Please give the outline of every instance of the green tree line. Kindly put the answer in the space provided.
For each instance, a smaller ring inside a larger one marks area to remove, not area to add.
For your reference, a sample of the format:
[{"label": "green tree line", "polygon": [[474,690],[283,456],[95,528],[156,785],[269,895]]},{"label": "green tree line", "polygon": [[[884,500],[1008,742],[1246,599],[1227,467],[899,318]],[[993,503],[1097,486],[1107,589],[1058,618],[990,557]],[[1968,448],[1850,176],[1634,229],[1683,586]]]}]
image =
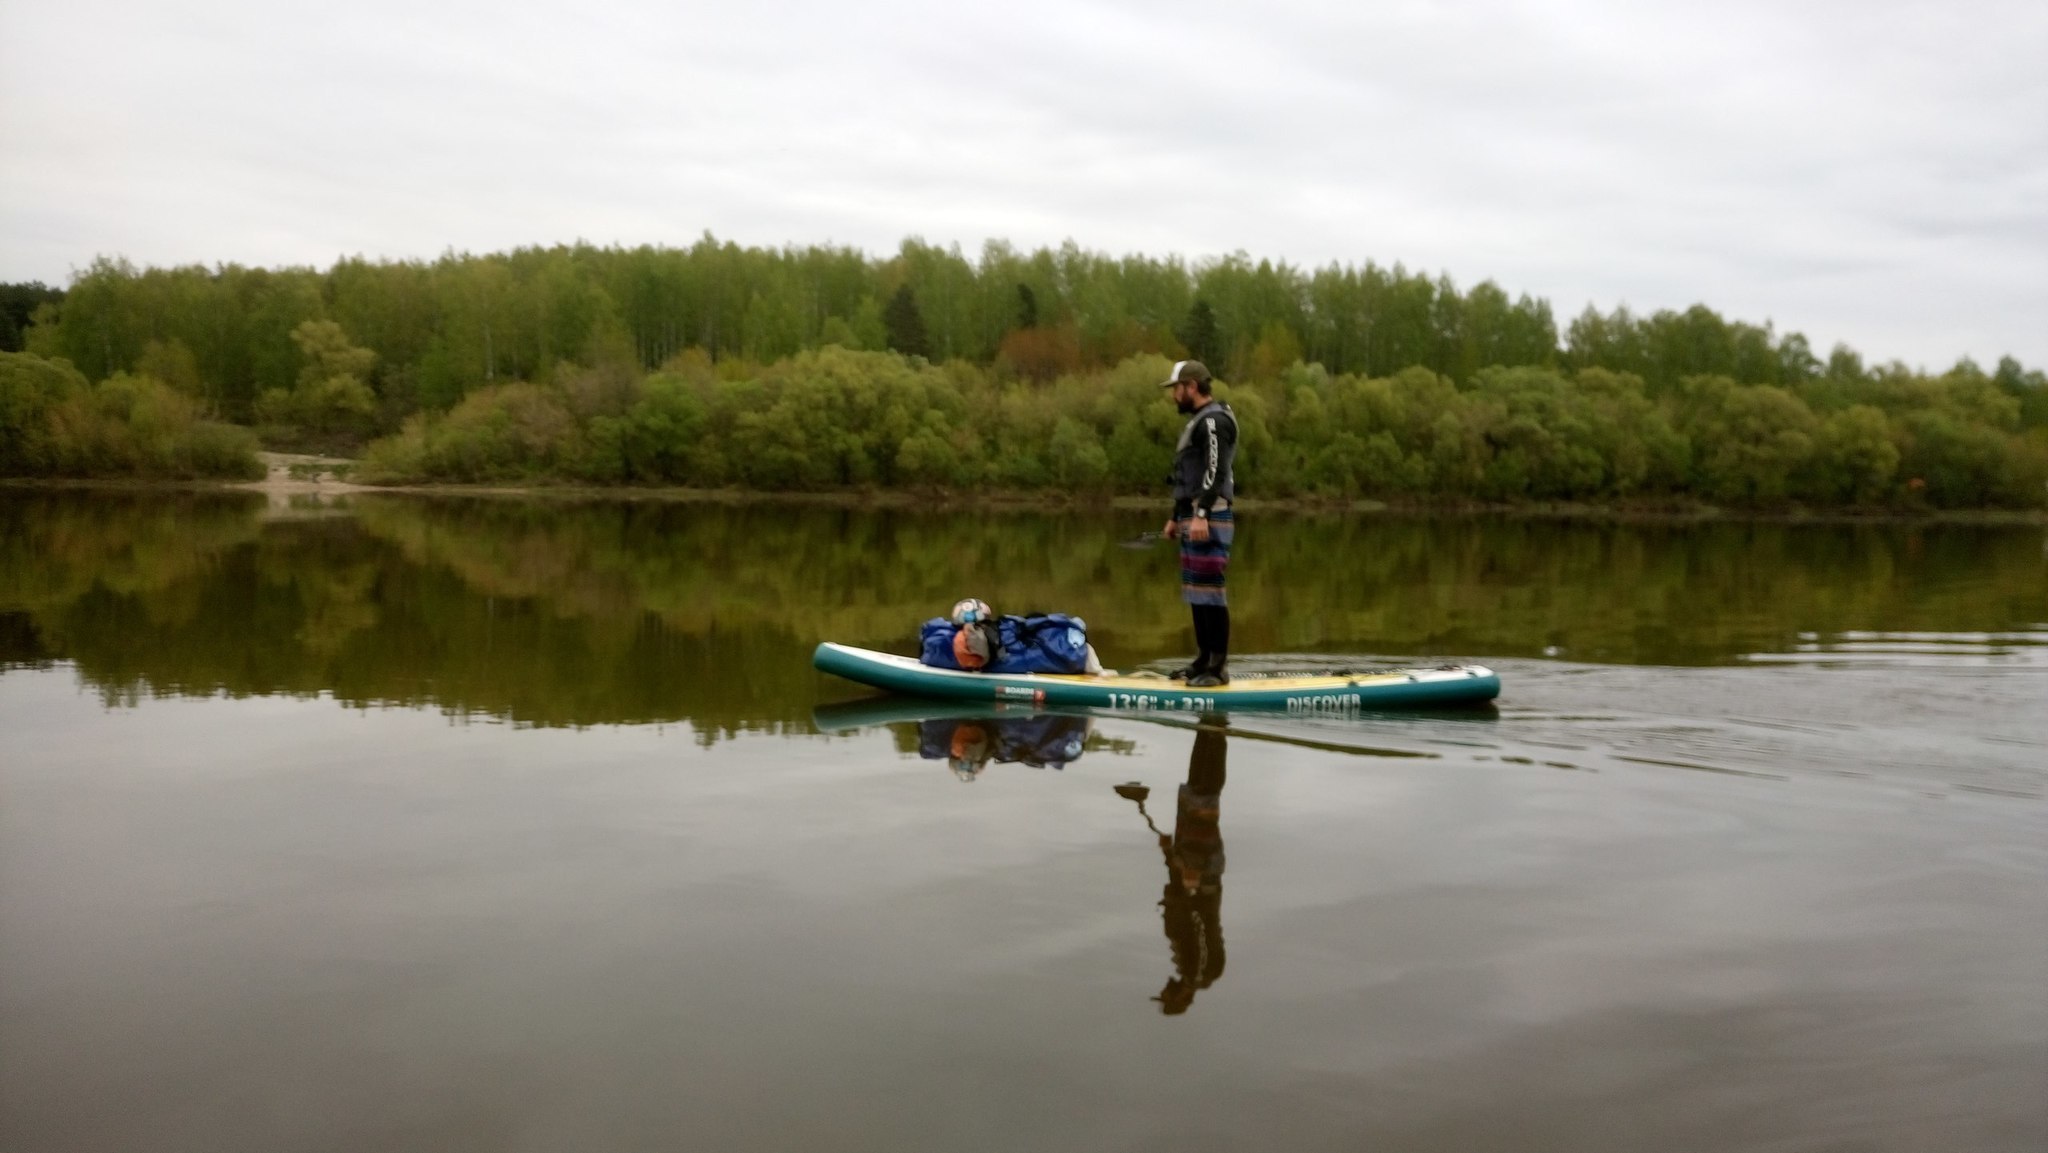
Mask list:
[{"label": "green tree line", "polygon": [[[2033,508],[2048,504],[2048,428],[2025,426],[2022,402],[1979,371],[1873,380],[1848,387],[1827,376],[1791,388],[1697,375],[1660,390],[1630,373],[1531,367],[1482,369],[1464,384],[1419,367],[1381,378],[1337,374],[1299,362],[1268,382],[1221,387],[1240,419],[1240,491],[1260,497],[1377,497],[1494,502],[1704,501],[1724,507]],[[959,361],[941,366],[899,356],[826,347],[735,376],[687,353],[647,377],[580,371],[544,385],[524,381],[476,390],[447,414],[415,413],[398,434],[370,445],[361,474],[372,481],[514,482],[548,477],[588,482],[807,491],[855,488],[1044,491],[1091,494],[1156,492],[1181,422],[1156,389],[1169,364],[1153,354],[1039,384]]]},{"label": "green tree line", "polygon": [[[685,350],[763,364],[828,344],[1011,367],[1038,378],[1113,365],[1138,352],[1198,356],[1230,380],[1266,380],[1299,359],[1341,375],[1384,376],[1419,365],[1462,384],[1487,366],[1607,367],[1663,389],[1688,376],[1721,375],[1746,383],[1791,386],[1826,375],[1846,379],[1871,376],[1856,353],[1841,347],[1822,362],[1801,334],[1725,319],[1703,306],[1642,316],[1589,309],[1560,330],[1549,303],[1482,282],[1462,292],[1449,278],[1367,263],[1310,269],[1237,255],[1192,265],[1178,258],[1114,257],[1069,244],[1025,253],[993,241],[975,255],[910,239],[886,259],[841,247],[745,248],[707,236],[688,248],[563,246],[423,261],[340,260],[330,268],[138,268],[121,259],[97,259],[62,293],[37,284],[0,286],[0,311],[22,314],[23,348],[71,360],[90,380],[141,369],[152,345],[180,346],[223,416],[248,420],[264,391],[293,388],[302,364],[292,333],[305,320],[331,320],[377,359],[369,385],[398,417],[417,407],[446,409],[474,388],[511,379],[545,381],[563,361],[588,366],[620,358],[650,370]],[[2027,376],[2018,364],[2001,364],[1995,376]]]},{"label": "green tree line", "polygon": [[[329,269],[148,268],[102,258],[63,291],[9,285],[0,302],[30,312],[21,345],[97,381],[123,374],[158,381],[217,417],[258,424],[272,442],[350,446],[396,434],[376,455],[387,477],[459,479],[559,475],[589,480],[738,484],[782,489],[871,484],[1137,489],[1159,469],[1124,457],[1159,438],[1087,401],[1117,388],[1134,357],[1196,355],[1241,386],[1233,396],[1264,411],[1267,452],[1247,461],[1267,495],[1325,492],[1505,499],[1597,499],[1684,493],[1728,504],[2040,504],[2034,478],[2048,403],[2043,377],[2007,356],[1988,374],[1968,360],[1937,376],[1864,360],[1843,346],[1821,361],[1802,335],[1723,318],[1704,306],[1643,316],[1589,309],[1560,330],[1546,301],[1371,263],[1309,269],[1236,255],[1205,263],[987,243],[977,255],[911,240],[883,259],[844,247],[745,248],[707,236],[689,248],[564,246],[426,261],[341,260]],[[855,401],[837,435],[862,447],[775,452],[809,400],[797,373],[838,372],[816,387],[887,395],[873,428]],[[1027,416],[1023,425],[989,425],[989,413]],[[1023,409],[1058,409],[1049,424]]]}]

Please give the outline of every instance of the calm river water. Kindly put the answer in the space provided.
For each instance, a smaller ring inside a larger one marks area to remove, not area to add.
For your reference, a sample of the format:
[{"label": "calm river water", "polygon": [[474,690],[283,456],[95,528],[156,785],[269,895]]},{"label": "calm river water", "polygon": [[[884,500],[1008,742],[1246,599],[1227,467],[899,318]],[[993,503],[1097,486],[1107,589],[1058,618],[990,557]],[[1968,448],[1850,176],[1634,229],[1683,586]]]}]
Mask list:
[{"label": "calm river water", "polygon": [[2041,527],[1559,523],[1525,520],[1247,516],[1232,577],[1237,666],[1480,660],[1504,677],[1497,710],[1334,719],[974,714],[872,699],[808,667],[819,639],[908,650],[916,625],[962,596],[1084,615],[1106,662],[1127,667],[1186,655],[1168,548],[1119,548],[1154,517],[389,497],[280,508],[249,498],[0,491],[0,1148],[39,1151],[785,1149],[2032,1150],[2048,1147],[2048,550]]}]

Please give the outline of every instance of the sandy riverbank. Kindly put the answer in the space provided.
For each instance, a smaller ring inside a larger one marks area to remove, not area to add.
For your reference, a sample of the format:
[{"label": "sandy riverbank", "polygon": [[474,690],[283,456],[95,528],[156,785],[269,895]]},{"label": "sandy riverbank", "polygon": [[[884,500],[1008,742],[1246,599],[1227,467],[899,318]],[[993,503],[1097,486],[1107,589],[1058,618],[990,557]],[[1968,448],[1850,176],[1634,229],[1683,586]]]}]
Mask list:
[{"label": "sandy riverbank", "polygon": [[306,454],[259,452],[259,457],[265,466],[266,474],[262,480],[236,484],[229,487],[281,496],[375,491],[372,487],[351,483],[346,479],[356,463],[347,459]]}]

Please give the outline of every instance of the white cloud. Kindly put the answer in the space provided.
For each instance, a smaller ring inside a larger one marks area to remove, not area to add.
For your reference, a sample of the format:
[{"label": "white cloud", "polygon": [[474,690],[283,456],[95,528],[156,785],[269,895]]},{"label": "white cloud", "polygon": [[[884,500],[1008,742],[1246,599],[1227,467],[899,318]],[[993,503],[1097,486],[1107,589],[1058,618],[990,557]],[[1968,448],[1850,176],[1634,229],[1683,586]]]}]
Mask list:
[{"label": "white cloud", "polygon": [[101,252],[149,263],[325,263],[346,252],[400,258],[563,241],[687,243],[706,229],[749,244],[845,242],[883,253],[908,234],[976,249],[984,238],[1199,257],[1237,250],[1304,263],[1394,261],[1547,297],[1565,318],[1589,303],[1645,310],[1703,302],[1734,316],[1938,367],[1961,355],[2048,358],[2048,10],[2036,3],[1727,3],[1689,8],[1625,2],[1229,6],[1194,2],[1002,6],[777,3],[731,6],[367,3],[341,8],[212,0],[174,7],[120,0],[0,8],[0,278],[60,280]]}]

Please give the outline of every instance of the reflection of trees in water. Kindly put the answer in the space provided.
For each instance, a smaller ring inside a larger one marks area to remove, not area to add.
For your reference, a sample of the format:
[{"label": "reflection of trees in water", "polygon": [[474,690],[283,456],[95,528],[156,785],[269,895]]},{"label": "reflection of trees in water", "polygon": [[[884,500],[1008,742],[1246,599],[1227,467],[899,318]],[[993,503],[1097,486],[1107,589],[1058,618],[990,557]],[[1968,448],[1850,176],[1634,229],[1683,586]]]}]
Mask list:
[{"label": "reflection of trees in water", "polygon": [[[1133,526],[1117,518],[1006,511],[933,512],[705,502],[358,499],[356,517],[262,523],[257,499],[240,496],[13,490],[0,497],[0,660],[73,659],[89,681],[122,698],[137,691],[332,693],[350,703],[428,704],[546,726],[685,719],[706,733],[798,723],[821,687],[808,655],[821,638],[908,650],[917,623],[967,594],[1009,611],[1057,609],[1089,617],[1096,646],[1117,665],[1178,654],[1186,636],[1167,549],[1121,550]],[[2040,620],[2045,612],[2038,530],[1956,525],[1642,524],[1266,516],[1246,539],[1232,574],[1242,650],[1532,656],[1555,644],[1572,658],[1704,664],[1791,646],[1799,633],[1856,630],[1996,631]]]},{"label": "reflection of trees in water", "polygon": [[0,492],[0,611],[33,613],[45,626],[75,601],[97,590],[166,602],[165,591],[199,577],[223,550],[256,539],[261,527],[256,515],[262,500],[241,494],[168,493],[143,495],[86,490],[32,491]]},{"label": "reflection of trees in water", "polygon": [[[1551,645],[1587,659],[1713,664],[1789,645],[1798,632],[1854,629],[1999,627],[2040,617],[2040,565],[2027,530],[1957,525],[1620,524],[1474,518],[1441,520],[1301,516],[1264,518],[1234,565],[1233,598],[1246,651],[1350,650],[1380,653],[1538,655]],[[1058,610],[1088,617],[1099,647],[1124,664],[1177,652],[1184,642],[1185,612],[1160,586],[1171,583],[1169,552],[1116,549],[1129,531],[1121,522],[1004,511],[942,514],[791,506],[646,503],[559,505],[509,501],[385,501],[364,502],[364,525],[420,563],[448,567],[479,593],[545,601],[550,611],[594,622],[652,613],[666,628],[693,633],[739,625],[775,631],[806,650],[819,638],[878,645],[908,644],[917,623],[963,595],[979,595],[1003,611]]]}]

